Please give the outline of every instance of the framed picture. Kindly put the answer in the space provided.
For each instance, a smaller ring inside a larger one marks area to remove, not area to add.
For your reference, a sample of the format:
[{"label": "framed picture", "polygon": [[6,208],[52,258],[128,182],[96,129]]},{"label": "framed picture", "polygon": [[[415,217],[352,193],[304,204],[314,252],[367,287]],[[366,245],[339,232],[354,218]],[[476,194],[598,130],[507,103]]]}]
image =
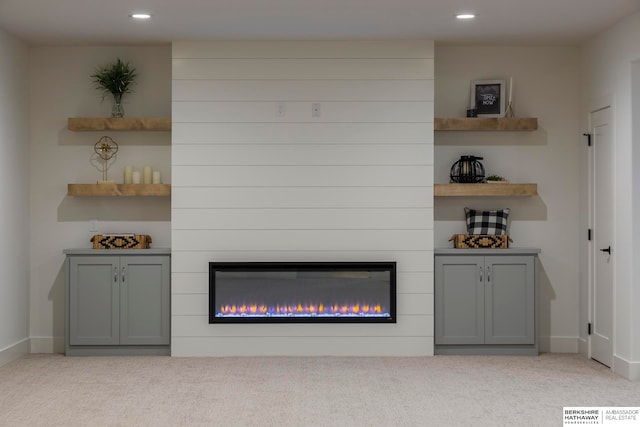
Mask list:
[{"label": "framed picture", "polygon": [[493,80],[473,80],[471,83],[471,108],[475,107],[476,111],[478,117],[504,117],[506,105],[506,80],[495,79]]}]

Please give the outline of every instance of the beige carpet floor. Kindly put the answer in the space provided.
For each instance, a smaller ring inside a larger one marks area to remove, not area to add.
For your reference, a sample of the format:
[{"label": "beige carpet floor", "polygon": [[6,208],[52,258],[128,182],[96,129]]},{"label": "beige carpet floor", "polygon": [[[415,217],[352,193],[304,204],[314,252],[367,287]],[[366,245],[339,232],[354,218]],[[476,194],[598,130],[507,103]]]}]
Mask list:
[{"label": "beige carpet floor", "polygon": [[538,357],[502,356],[440,356],[419,358],[273,357],[237,358],[103,357],[65,357],[61,355],[29,355],[0,368],[0,425],[5,426],[520,426],[562,426],[562,406],[640,406],[640,383],[629,381],[610,372],[606,367],[577,355],[543,354]]}]

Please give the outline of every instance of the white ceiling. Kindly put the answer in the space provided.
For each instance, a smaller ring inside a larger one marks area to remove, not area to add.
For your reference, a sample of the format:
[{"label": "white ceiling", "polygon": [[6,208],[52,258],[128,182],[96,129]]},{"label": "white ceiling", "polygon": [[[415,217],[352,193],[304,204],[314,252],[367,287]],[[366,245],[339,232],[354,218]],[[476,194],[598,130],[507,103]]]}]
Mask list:
[{"label": "white ceiling", "polygon": [[[364,39],[432,39],[439,43],[460,44],[578,44],[640,9],[640,0],[0,0],[0,28],[31,44],[83,45],[168,43],[174,40],[223,40],[284,39],[307,40]],[[472,11],[479,16],[472,22],[456,22],[453,15],[463,11]],[[143,22],[133,21],[128,15],[139,10],[153,14],[153,19]]]}]

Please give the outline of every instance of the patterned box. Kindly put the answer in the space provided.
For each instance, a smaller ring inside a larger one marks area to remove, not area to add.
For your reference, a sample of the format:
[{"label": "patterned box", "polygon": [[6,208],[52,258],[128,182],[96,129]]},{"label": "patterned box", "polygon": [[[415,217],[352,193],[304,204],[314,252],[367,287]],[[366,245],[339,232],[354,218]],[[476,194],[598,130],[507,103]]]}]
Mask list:
[{"label": "patterned box", "polygon": [[152,241],[151,237],[147,235],[124,234],[118,235],[115,234],[103,235],[98,234],[93,236],[90,240],[93,244],[93,249],[148,249]]},{"label": "patterned box", "polygon": [[448,241],[453,241],[453,247],[463,249],[478,249],[482,248],[503,249],[507,249],[511,240],[508,235],[479,235],[459,234],[454,234]]}]

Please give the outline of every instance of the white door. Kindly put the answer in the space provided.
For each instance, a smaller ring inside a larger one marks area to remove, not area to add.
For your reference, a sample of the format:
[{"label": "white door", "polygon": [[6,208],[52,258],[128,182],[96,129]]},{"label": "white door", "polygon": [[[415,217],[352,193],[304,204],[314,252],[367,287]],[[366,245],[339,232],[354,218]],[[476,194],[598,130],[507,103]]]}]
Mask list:
[{"label": "white door", "polygon": [[614,155],[611,108],[607,108],[591,113],[591,122],[593,151],[591,173],[592,202],[591,213],[591,224],[593,232],[593,241],[591,245],[592,272],[591,289],[591,315],[592,333],[590,337],[590,354],[592,358],[608,366],[612,366],[613,352],[613,262],[615,255],[615,249],[613,245],[614,221],[613,217],[614,207]]}]

